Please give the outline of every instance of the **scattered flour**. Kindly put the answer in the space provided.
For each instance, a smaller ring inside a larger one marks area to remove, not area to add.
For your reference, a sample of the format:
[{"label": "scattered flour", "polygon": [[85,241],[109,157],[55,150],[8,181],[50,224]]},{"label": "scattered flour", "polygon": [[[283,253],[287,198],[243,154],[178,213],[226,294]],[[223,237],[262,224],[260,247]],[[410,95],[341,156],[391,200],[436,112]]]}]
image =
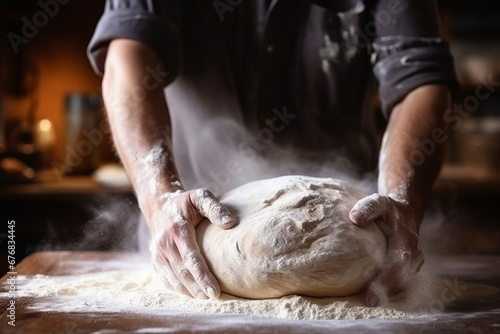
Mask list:
[{"label": "scattered flour", "polygon": [[162,170],[164,170],[166,166],[166,158],[169,155],[165,151],[161,142],[157,145],[152,147],[146,156],[141,159],[140,162],[145,175],[147,176],[149,191],[154,194],[159,186],[158,177]]},{"label": "scattered flour", "polygon": [[[380,307],[365,307],[361,293],[345,297],[307,297],[298,295],[292,290],[287,294],[273,296],[274,291],[267,291],[263,297],[257,293],[261,287],[257,284],[247,286],[253,299],[246,299],[223,293],[219,300],[205,300],[195,299],[167,290],[147,261],[133,261],[130,257],[121,261],[81,262],[58,264],[60,268],[68,268],[59,276],[17,276],[18,297],[28,299],[29,309],[42,312],[128,312],[153,314],[175,312],[239,314],[288,319],[319,320],[390,319],[414,319],[425,318],[444,311],[447,305],[457,301],[499,294],[500,288],[463,283],[456,280],[437,279],[427,274],[425,267],[409,281],[407,289],[397,296],[382,300]],[[273,221],[255,219],[256,230],[244,228],[253,225],[240,221],[241,232],[236,233],[233,239],[225,235],[219,240],[211,240],[203,249],[214,270],[227,268],[232,263],[240,277],[268,276],[289,271],[295,276],[299,273],[309,273],[327,266],[318,262],[323,254],[327,254],[327,262],[350,264],[361,256],[376,263],[354,244],[372,239],[368,237],[357,240],[358,234],[345,229],[357,228],[346,219],[349,209],[359,196],[355,192],[330,179],[298,179],[282,178],[280,186],[271,188],[257,183],[250,184],[237,197],[227,196],[221,200],[242,217],[250,217],[253,212],[244,212],[259,207],[258,213],[282,217]],[[289,275],[284,281],[294,287],[318,279],[311,284],[321,286],[318,295],[322,295],[334,282],[321,283],[322,277],[326,282],[338,270],[325,274],[320,270],[309,277],[301,275],[299,284]],[[347,270],[337,282],[349,282],[363,274],[363,270],[354,272]],[[235,228],[228,230],[219,230],[211,236],[239,231]],[[336,227],[323,233],[315,234],[316,230],[323,232],[322,225]],[[239,266],[240,261],[254,273],[247,273]],[[356,256],[346,256],[342,249],[347,249]],[[242,254],[247,259],[242,262],[236,258]],[[228,249],[234,255],[234,259],[228,258]],[[222,254],[209,252],[222,249]],[[228,273],[219,272],[219,279]],[[369,250],[381,251],[377,248],[368,247]],[[278,292],[288,291],[283,286]],[[197,235],[206,241],[207,236]],[[333,248],[334,253],[324,253]],[[340,222],[331,222],[332,217]],[[206,228],[214,225],[205,223]],[[372,272],[364,279],[371,278]],[[266,231],[268,224],[273,226]]]},{"label": "scattered flour", "polygon": [[[18,298],[26,299],[30,310],[37,312],[118,313],[157,314],[162,316],[187,312],[191,314],[202,313],[235,314],[287,319],[314,320],[393,319],[432,319],[446,311],[446,307],[451,304],[476,302],[483,297],[500,295],[500,289],[492,286],[460,282],[455,279],[437,279],[426,273],[429,269],[424,267],[404,293],[390,300],[382,300],[382,306],[374,307],[365,307],[360,294],[347,297],[320,298],[291,295],[273,299],[264,299],[256,300],[240,298],[225,294],[218,300],[203,300],[190,298],[166,289],[157,277],[148,261],[141,262],[125,261],[80,261],[73,263],[64,260],[63,266],[75,274],[58,276],[38,275],[34,276],[18,275],[17,280]],[[8,292],[2,292],[0,297],[7,297]]]},{"label": "scattered flour", "polygon": [[165,289],[164,285],[158,280],[153,272],[148,270],[137,271],[113,271],[71,276],[46,276],[42,275],[18,277],[19,288],[18,293],[19,297],[29,297],[32,304],[30,307],[45,311],[68,312],[115,312],[119,311],[150,312],[157,310],[164,310],[211,313],[246,314],[289,319],[307,319],[311,320],[326,319],[352,319],[373,318],[388,319],[415,318],[420,316],[391,308],[377,307],[373,308],[365,307],[359,295],[350,297],[338,298],[315,298],[292,295],[274,299],[254,300],[239,298],[224,293],[220,300],[200,300],[187,297]]}]

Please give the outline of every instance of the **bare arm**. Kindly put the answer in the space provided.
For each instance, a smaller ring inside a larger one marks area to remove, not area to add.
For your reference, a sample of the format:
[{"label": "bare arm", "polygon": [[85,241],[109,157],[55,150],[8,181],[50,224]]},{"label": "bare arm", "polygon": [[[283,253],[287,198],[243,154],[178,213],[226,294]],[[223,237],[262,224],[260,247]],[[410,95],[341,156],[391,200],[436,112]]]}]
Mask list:
[{"label": "bare arm", "polygon": [[[426,85],[414,90],[400,103],[393,109],[384,136],[380,153],[379,164],[378,193],[360,200],[351,210],[350,217],[355,224],[361,226],[375,222],[388,238],[388,248],[386,261],[381,271],[368,288],[365,297],[367,305],[376,306],[382,297],[393,294],[402,289],[414,273],[418,271],[423,262],[423,258],[418,241],[418,233],[428,195],[441,167],[443,154],[443,143],[446,138],[446,129],[443,119],[443,114],[450,104],[450,94],[448,88],[438,85]],[[427,146],[422,151],[422,142]]]},{"label": "bare arm", "polygon": [[117,39],[110,43],[106,60],[103,87],[104,100],[116,148],[134,187],[141,208],[152,234],[151,249],[154,267],[166,285],[182,293],[199,298],[219,298],[220,288],[216,279],[210,272],[197,244],[195,233],[195,226],[206,217],[213,223],[225,228],[235,225],[235,219],[225,207],[217,201],[211,193],[204,189],[183,191],[172,153],[170,120],[163,90],[169,82],[168,74],[164,72],[162,61],[151,48],[137,41],[125,39]]},{"label": "bare arm", "polygon": [[417,219],[414,229],[418,231],[428,195],[439,173],[443,158],[443,144],[447,131],[443,118],[443,114],[450,104],[450,98],[449,89],[443,86],[435,85],[429,85],[418,88],[409,94],[406,99],[395,107],[391,115],[384,137],[380,154],[378,188],[380,194],[389,196],[395,199],[407,202],[413,209]]},{"label": "bare arm", "polygon": [[[168,74],[163,71],[163,65],[154,51],[141,43],[131,40],[119,39],[111,42],[109,48],[105,66],[105,72],[103,80],[103,94],[115,146],[138,195],[141,208],[147,209],[146,197],[161,196],[163,193],[180,189],[180,181],[172,158],[170,121],[163,90],[168,82]],[[151,75],[152,70],[158,72],[156,78]]]}]

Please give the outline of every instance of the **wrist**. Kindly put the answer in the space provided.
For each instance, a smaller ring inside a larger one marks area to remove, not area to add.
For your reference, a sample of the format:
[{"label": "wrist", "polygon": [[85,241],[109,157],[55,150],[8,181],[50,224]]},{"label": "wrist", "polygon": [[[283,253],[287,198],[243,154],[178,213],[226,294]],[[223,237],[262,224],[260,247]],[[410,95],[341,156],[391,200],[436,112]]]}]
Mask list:
[{"label": "wrist", "polygon": [[405,195],[399,194],[389,194],[388,197],[395,201],[400,205],[404,207],[406,212],[407,212],[405,221],[418,233],[423,216],[425,206],[423,200],[417,196],[413,196],[409,194]]},{"label": "wrist", "polygon": [[146,218],[147,222],[154,220],[153,217],[163,211],[166,204],[171,195],[184,191],[179,181],[173,185],[163,186],[158,185],[152,189],[146,189],[142,188],[141,191],[137,191],[137,197],[140,209]]}]

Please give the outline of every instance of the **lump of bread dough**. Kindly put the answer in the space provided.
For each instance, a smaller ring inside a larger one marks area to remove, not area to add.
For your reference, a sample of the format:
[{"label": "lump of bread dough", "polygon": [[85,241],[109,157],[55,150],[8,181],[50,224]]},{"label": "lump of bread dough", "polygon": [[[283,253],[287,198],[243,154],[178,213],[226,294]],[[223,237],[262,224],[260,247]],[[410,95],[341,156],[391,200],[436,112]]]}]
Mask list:
[{"label": "lump of bread dough", "polygon": [[374,223],[364,227],[357,227],[349,221],[348,214],[355,203],[366,195],[361,192],[335,179],[300,176],[285,176],[248,183],[232,190],[219,198],[239,220],[239,224],[231,229],[225,230],[205,220],[197,226],[197,240],[212,272],[219,281],[222,291],[237,296],[256,299],[280,297],[291,294],[320,297],[346,296],[362,291],[377,273],[385,256],[387,246],[385,237]]}]

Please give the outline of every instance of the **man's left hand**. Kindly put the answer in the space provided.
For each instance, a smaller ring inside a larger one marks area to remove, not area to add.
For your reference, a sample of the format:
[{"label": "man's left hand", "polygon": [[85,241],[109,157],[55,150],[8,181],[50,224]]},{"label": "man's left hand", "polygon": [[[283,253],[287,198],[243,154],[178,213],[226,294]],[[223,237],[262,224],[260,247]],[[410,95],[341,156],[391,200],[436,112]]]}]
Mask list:
[{"label": "man's left hand", "polygon": [[377,194],[373,194],[358,201],[350,212],[349,218],[356,225],[362,227],[372,223],[376,224],[385,235],[388,242],[387,255],[381,269],[367,289],[364,298],[365,304],[369,306],[377,306],[382,298],[395,294],[403,289],[410,278],[418,272],[424,261],[423,255],[419,244],[418,233],[419,219],[414,209],[405,201]]}]

